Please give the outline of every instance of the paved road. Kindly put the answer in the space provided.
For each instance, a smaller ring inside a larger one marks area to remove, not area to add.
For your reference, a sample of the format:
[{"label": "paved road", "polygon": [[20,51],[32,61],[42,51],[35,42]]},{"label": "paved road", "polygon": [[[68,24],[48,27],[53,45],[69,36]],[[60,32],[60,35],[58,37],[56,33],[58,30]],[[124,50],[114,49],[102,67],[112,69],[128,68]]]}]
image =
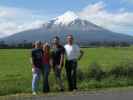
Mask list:
[{"label": "paved road", "polygon": [[95,92],[91,93],[80,93],[82,92],[78,93],[79,92],[72,94],[74,95],[70,94],[67,94],[63,95],[65,94],[60,94],[57,96],[43,96],[45,95],[41,96],[31,96],[27,97],[29,96],[25,97],[18,96],[14,97],[10,97],[10,99],[8,98],[4,98],[3,100],[133,100],[133,90],[131,91],[119,91],[115,92],[117,91],[113,92],[114,91],[110,92],[99,92],[95,93],[97,92],[93,93]]}]

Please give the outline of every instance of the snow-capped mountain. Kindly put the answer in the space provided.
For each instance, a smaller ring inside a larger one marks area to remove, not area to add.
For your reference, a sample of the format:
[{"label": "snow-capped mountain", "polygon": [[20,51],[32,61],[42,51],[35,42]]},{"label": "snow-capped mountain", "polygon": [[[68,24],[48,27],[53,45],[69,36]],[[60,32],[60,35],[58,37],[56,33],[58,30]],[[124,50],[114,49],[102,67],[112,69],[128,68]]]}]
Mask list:
[{"label": "snow-capped mountain", "polygon": [[56,21],[53,23],[58,25],[59,24],[67,25],[79,17],[74,13],[75,12],[69,11],[64,14],[54,19]]},{"label": "snow-capped mountain", "polygon": [[116,33],[103,28],[92,23],[86,20],[81,19],[73,12],[69,11],[64,14],[49,21],[43,24],[40,28],[36,29],[29,30],[17,33],[13,35],[3,39],[5,42],[10,43],[19,43],[24,41],[24,40],[28,42],[32,42],[37,40],[46,41],[50,41],[52,37],[57,35],[61,38],[62,42],[65,42],[65,38],[67,34],[73,34],[75,38],[75,42],[76,41],[80,43],[87,42],[91,42],[95,41],[99,42],[104,41],[110,42],[111,41],[117,41],[132,42],[133,44],[133,37],[122,34]]},{"label": "snow-capped mountain", "polygon": [[101,30],[101,27],[96,26],[98,25],[93,24],[86,20],[80,19],[74,12],[70,11],[69,11],[64,14],[58,17],[53,19],[48,22],[43,24],[44,28],[54,29],[58,30],[60,28],[65,28],[71,30],[71,29],[74,30],[81,30],[85,31],[96,30]]}]

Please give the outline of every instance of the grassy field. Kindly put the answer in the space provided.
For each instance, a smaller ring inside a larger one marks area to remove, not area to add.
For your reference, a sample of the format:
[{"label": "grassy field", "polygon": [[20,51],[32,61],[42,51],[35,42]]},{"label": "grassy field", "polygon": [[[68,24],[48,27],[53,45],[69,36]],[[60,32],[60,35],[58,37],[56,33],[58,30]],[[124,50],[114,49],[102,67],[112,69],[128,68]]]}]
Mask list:
[{"label": "grassy field", "polygon": [[[31,78],[32,80],[31,66],[29,60],[30,54],[30,50],[22,49],[1,49],[0,52],[0,95],[4,95],[20,93],[30,93],[31,91]],[[133,62],[133,47],[130,47],[126,48],[85,48],[83,49],[84,53],[84,57],[82,59],[79,63],[79,68],[82,73],[81,72],[81,77],[83,73],[87,73],[88,70],[90,66],[94,63],[96,63],[101,66],[104,71],[108,71],[119,65],[129,62]],[[95,88],[117,87],[132,85],[133,83],[133,81],[126,79],[128,78],[123,78],[115,79],[111,77],[109,78],[105,78],[101,81],[96,81],[98,80],[84,78],[80,77],[82,78],[78,80],[78,85],[80,90],[87,90]],[[52,71],[49,79],[50,81],[51,91],[56,92],[57,92],[57,87],[55,78],[53,74],[53,72]],[[63,71],[63,77],[65,84],[65,88],[67,88],[67,84],[65,74]],[[40,84],[40,88],[41,90],[41,86]],[[83,75],[86,76],[86,74]]]}]

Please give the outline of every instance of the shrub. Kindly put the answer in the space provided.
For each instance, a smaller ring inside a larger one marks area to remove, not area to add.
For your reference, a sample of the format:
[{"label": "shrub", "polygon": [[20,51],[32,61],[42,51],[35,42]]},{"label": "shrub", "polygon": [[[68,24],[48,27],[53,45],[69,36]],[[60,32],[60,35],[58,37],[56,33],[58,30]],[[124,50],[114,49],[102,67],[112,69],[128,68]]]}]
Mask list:
[{"label": "shrub", "polygon": [[79,68],[77,70],[77,77],[78,81],[83,81],[87,79],[87,74],[84,72]]},{"label": "shrub", "polygon": [[127,74],[128,78],[133,78],[133,62],[129,63],[128,62],[127,66],[124,67],[127,67]]},{"label": "shrub", "polygon": [[104,78],[105,74],[106,73],[102,70],[100,65],[96,63],[92,63],[89,68],[88,71],[88,77],[96,80],[99,81],[103,78]]},{"label": "shrub", "polygon": [[111,73],[108,75],[112,76],[111,75],[115,77],[115,78],[127,76],[127,68],[121,65],[116,65],[118,66],[113,67],[109,73]]},{"label": "shrub", "polygon": [[111,71],[109,73],[111,77],[111,75],[114,76],[115,78],[124,77],[129,78],[133,78],[133,63],[128,63],[124,64],[118,65],[114,67],[113,67]]}]

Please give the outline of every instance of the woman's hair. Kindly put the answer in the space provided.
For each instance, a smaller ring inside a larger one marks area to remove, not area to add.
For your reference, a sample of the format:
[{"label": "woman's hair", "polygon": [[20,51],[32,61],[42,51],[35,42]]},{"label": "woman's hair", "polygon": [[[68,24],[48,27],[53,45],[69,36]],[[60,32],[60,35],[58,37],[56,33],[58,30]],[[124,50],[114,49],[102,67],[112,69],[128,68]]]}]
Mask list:
[{"label": "woman's hair", "polygon": [[35,48],[35,43],[32,43],[32,48]]},{"label": "woman's hair", "polygon": [[[48,44],[47,42],[43,44],[43,50],[47,49],[46,48],[50,49],[50,47],[49,42]],[[44,50],[44,52],[45,52],[45,51]]]}]

